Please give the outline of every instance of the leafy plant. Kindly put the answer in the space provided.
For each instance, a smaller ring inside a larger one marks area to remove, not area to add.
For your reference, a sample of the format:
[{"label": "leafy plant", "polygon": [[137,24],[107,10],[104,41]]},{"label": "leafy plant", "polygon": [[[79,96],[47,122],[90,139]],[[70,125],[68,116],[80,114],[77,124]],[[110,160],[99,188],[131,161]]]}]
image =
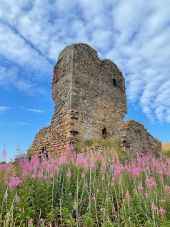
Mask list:
[{"label": "leafy plant", "polygon": [[[105,141],[95,141],[96,150],[90,150],[84,153],[77,153],[71,148],[67,149],[66,153],[57,158],[40,159],[34,155],[30,160],[25,157],[19,157],[16,162],[0,163],[0,181],[1,185],[0,190],[0,226],[6,227],[25,226],[77,226],[131,226],[169,226],[170,220],[170,159],[167,157],[158,159],[152,156],[139,156],[132,160],[125,159],[125,156],[118,154],[119,142],[103,140]],[[103,153],[97,150],[98,146],[103,147]],[[118,155],[115,154],[116,145]]]}]

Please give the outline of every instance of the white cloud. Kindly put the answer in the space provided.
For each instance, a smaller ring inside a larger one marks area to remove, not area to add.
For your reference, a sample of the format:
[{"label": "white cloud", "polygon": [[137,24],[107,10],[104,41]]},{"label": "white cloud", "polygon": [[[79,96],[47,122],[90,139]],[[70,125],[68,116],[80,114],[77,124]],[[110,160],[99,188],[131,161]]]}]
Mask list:
[{"label": "white cloud", "polygon": [[25,111],[39,113],[44,113],[44,111],[39,109],[25,108],[24,109]]},{"label": "white cloud", "polygon": [[[100,2],[96,0],[77,0],[73,1],[69,0],[44,1],[38,0],[18,0],[17,4],[12,0],[0,0],[0,54],[2,58],[7,59],[8,63],[0,66],[0,85],[12,85],[16,88],[27,92],[39,90],[38,88],[42,80],[48,80],[52,73],[52,66],[61,50],[67,45],[74,42],[86,42],[96,48],[102,58],[110,58],[117,63],[126,76],[128,101],[139,104],[146,115],[151,119],[157,119],[163,122],[170,122],[170,94],[169,90],[170,80],[170,67],[169,63],[170,55],[170,48],[169,41],[170,31],[169,24],[170,20],[168,0],[160,1],[161,0],[150,1],[144,0],[140,1],[132,0],[101,0]],[[42,92],[45,87],[41,87]]]},{"label": "white cloud", "polygon": [[7,106],[0,106],[0,113],[1,113],[11,110],[11,107]]},{"label": "white cloud", "polygon": [[[1,66],[0,64],[0,86],[9,90],[11,90],[11,88],[15,88],[21,91],[26,93],[31,96],[36,94],[41,95],[39,94],[44,95],[46,92],[47,94],[46,88],[41,85],[41,80],[35,80],[34,75],[31,74],[29,75],[24,76],[22,73],[22,70],[17,67],[18,66],[12,65],[8,68],[9,67]],[[31,71],[27,72],[30,73],[30,72]],[[32,77],[30,76],[32,75]],[[48,80],[47,78],[46,80]]]}]

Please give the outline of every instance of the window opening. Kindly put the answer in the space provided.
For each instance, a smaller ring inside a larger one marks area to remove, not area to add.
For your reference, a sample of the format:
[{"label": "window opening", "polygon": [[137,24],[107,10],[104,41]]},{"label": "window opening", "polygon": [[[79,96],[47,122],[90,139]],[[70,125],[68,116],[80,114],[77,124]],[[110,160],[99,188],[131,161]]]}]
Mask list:
[{"label": "window opening", "polygon": [[102,130],[102,137],[105,139],[107,136],[107,129],[104,127]]}]

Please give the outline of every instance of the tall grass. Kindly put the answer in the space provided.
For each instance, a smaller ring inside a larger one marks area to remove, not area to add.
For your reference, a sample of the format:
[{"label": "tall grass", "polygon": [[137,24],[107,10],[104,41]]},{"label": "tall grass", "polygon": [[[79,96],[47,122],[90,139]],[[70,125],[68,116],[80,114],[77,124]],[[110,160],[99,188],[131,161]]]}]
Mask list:
[{"label": "tall grass", "polygon": [[162,144],[162,148],[164,155],[164,156],[169,157],[170,157],[170,143],[164,143]]},{"label": "tall grass", "polygon": [[141,156],[129,161],[121,162],[112,149],[110,149],[106,152],[95,152],[89,151],[85,153],[78,153],[72,148],[68,148],[65,154],[58,157],[53,157],[49,156],[48,160],[42,157],[41,159],[35,156],[30,159],[20,157],[15,163],[0,163],[0,226],[8,227],[23,226],[21,227],[46,226],[103,226],[107,227],[112,226],[125,226],[129,227],[144,226],[159,226],[166,227],[170,226],[170,159],[166,159],[162,158],[158,159],[152,156]]},{"label": "tall grass", "polygon": [[164,150],[164,156],[170,158],[170,150],[166,150],[165,152]]},{"label": "tall grass", "polygon": [[78,149],[80,151],[89,150],[89,148],[95,150],[93,151],[97,151],[100,147],[102,151],[107,152],[111,149],[112,151],[112,155],[113,153],[115,157],[116,156],[120,158],[118,159],[125,159],[127,158],[127,154],[124,151],[121,145],[121,144],[120,140],[110,139],[93,139],[95,138],[86,140],[83,142],[82,143]]}]

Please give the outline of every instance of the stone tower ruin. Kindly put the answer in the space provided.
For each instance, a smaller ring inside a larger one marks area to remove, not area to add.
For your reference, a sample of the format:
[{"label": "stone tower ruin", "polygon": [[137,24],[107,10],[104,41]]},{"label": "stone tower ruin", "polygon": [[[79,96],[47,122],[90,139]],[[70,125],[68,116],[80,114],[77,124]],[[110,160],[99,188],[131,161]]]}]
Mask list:
[{"label": "stone tower ruin", "polygon": [[[146,131],[143,126],[136,122],[132,121],[125,122],[124,117],[127,111],[126,102],[125,81],[123,75],[116,65],[109,59],[100,60],[96,51],[86,44],[73,44],[68,46],[59,54],[58,61],[54,68],[54,73],[53,77],[52,90],[53,99],[55,104],[55,111],[50,126],[46,128],[41,129],[35,138],[29,152],[31,153],[46,152],[54,152],[57,146],[57,152],[63,152],[68,145],[78,145],[84,141],[93,138],[101,139],[99,138],[114,138],[122,140],[122,147],[128,152],[138,152],[141,148],[145,150],[154,149],[156,153],[160,151],[160,143],[150,135]],[[128,134],[131,130],[131,135]],[[135,141],[135,135],[137,139]]]}]

